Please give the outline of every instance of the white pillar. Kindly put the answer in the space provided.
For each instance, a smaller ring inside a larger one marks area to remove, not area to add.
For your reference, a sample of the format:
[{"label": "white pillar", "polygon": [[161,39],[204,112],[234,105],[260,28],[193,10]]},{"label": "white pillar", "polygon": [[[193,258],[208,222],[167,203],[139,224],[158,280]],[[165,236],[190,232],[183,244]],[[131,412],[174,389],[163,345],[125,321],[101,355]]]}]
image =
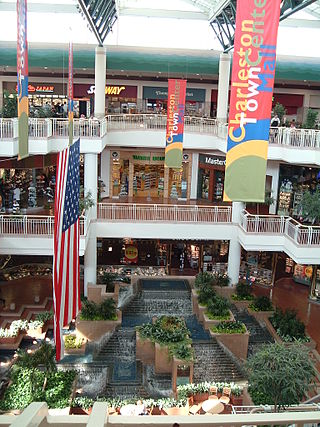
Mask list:
[{"label": "white pillar", "polygon": [[0,80],[0,109],[2,109],[3,105],[3,82],[4,81]]},{"label": "white pillar", "polygon": [[269,214],[274,214],[276,213],[277,201],[278,197],[279,179],[279,175],[280,169],[279,162],[269,161],[268,161],[266,174],[270,176],[272,176],[271,191],[271,195],[274,199],[274,203],[273,204],[269,206]]},{"label": "white pillar", "polygon": [[217,120],[223,123],[227,123],[228,111],[228,100],[229,90],[230,68],[230,63],[231,61],[229,53],[220,53],[219,70],[218,92],[217,107]]},{"label": "white pillar", "polygon": [[84,295],[87,296],[88,284],[96,284],[97,266],[97,243],[95,227],[90,226],[90,235],[88,239],[84,256]]},{"label": "white pillar", "polygon": [[209,118],[210,117],[211,103],[211,96],[212,88],[210,87],[205,89],[205,105],[204,112],[205,116]]},{"label": "white pillar", "polygon": [[109,150],[105,148],[102,152],[101,155],[101,164],[100,168],[101,172],[101,178],[105,186],[102,191],[101,198],[109,197],[110,193],[109,194],[110,186],[110,150]]},{"label": "white pillar", "polygon": [[[238,236],[238,232],[236,232],[234,237],[231,238],[229,242],[228,263],[228,276],[231,278],[230,285],[234,285],[238,283],[239,279],[240,266],[241,258],[241,247]],[[233,224],[239,224],[240,220],[240,213],[245,207],[244,203],[240,202],[232,202],[232,220]]]},{"label": "white pillar", "polygon": [[94,107],[94,116],[97,118],[101,118],[105,116],[105,97],[106,75],[106,47],[97,46],[95,50],[95,84]]},{"label": "white pillar", "polygon": [[94,201],[94,205],[91,209],[91,218],[96,220],[97,216],[97,176],[98,178],[97,169],[97,153],[86,153],[84,159],[84,191],[85,195],[90,191]]},{"label": "white pillar", "polygon": [[143,84],[141,83],[140,82],[137,86],[137,111],[140,112],[144,112],[143,97]]},{"label": "white pillar", "polygon": [[199,164],[199,153],[193,153],[192,156],[192,163],[191,168],[192,166],[191,177],[191,186],[190,199],[197,199],[198,176]]},{"label": "white pillar", "polygon": [[239,279],[240,266],[241,256],[241,246],[238,239],[238,236],[231,238],[229,242],[228,263],[228,275],[230,279],[230,285],[234,285],[238,283]]}]

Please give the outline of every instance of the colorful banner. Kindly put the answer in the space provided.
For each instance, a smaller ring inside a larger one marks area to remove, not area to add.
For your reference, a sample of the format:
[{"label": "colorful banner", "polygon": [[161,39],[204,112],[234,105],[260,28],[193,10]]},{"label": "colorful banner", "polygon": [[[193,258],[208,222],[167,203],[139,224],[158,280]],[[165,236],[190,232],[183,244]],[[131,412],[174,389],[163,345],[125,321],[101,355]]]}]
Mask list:
[{"label": "colorful banner", "polygon": [[28,157],[28,118],[29,114],[28,97],[28,54],[27,31],[27,0],[17,0],[17,82],[18,122],[18,128],[19,150],[18,158],[21,159]]},{"label": "colorful banner", "polygon": [[182,164],[183,142],[184,120],[186,89],[186,80],[168,79],[168,92],[167,115],[166,145],[165,154],[165,166],[171,168],[181,168]]},{"label": "colorful banner", "polygon": [[73,119],[74,115],[73,106],[73,46],[71,41],[69,44],[69,64],[68,85],[68,115],[69,127],[68,125],[69,133],[69,144],[71,147],[73,140]]},{"label": "colorful banner", "polygon": [[276,60],[276,47],[280,10],[280,0],[237,0],[236,26],[233,61],[227,149],[224,195],[224,201],[263,202],[265,197],[265,182],[270,120]]}]

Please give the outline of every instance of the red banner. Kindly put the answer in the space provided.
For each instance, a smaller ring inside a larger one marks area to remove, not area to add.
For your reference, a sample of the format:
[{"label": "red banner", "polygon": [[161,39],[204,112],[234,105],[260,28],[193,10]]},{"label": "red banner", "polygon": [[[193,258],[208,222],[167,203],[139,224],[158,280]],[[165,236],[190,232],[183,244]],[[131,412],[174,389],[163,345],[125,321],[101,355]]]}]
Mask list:
[{"label": "red banner", "polygon": [[167,115],[166,145],[165,154],[165,166],[172,168],[180,169],[182,165],[183,142],[184,120],[185,107],[186,89],[186,80],[168,79],[168,92]]},{"label": "red banner", "polygon": [[276,63],[276,48],[280,11],[280,0],[237,0],[236,21],[236,27],[233,60],[228,135],[224,196],[225,201],[263,202],[265,197],[265,182],[270,121],[274,80]]},{"label": "red banner", "polygon": [[23,159],[29,155],[28,150],[28,118],[29,114],[28,97],[28,54],[27,31],[27,0],[17,0],[17,79],[18,123],[19,149],[19,159]]}]

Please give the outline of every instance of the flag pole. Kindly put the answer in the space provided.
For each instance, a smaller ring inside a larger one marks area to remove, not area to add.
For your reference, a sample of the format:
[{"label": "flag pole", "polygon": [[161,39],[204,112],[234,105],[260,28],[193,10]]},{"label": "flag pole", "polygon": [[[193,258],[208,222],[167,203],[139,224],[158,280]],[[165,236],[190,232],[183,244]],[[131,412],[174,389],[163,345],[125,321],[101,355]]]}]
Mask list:
[{"label": "flag pole", "polygon": [[68,120],[69,146],[71,146],[73,142],[73,120],[74,116],[73,103],[73,45],[71,41],[69,43],[69,60],[68,81]]}]

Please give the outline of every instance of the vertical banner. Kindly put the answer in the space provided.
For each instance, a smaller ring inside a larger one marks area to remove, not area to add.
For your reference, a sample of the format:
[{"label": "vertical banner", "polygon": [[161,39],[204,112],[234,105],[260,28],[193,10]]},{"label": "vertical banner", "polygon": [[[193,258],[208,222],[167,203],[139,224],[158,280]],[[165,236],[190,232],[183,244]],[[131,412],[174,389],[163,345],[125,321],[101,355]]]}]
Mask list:
[{"label": "vertical banner", "polygon": [[181,168],[182,164],[183,142],[184,120],[186,89],[186,80],[168,79],[168,92],[167,115],[166,141],[165,158],[165,166],[171,168]]},{"label": "vertical banner", "polygon": [[265,197],[265,182],[271,110],[276,61],[276,46],[280,12],[280,0],[237,0],[236,25],[233,60],[228,135],[226,165],[224,193],[224,201],[263,202]]},{"label": "vertical banner", "polygon": [[68,118],[69,126],[68,124],[69,134],[69,144],[71,147],[73,140],[73,118],[74,114],[73,107],[73,46],[71,41],[69,44],[69,63],[68,84]]},{"label": "vertical banner", "polygon": [[28,55],[27,32],[27,0],[17,0],[17,92],[18,114],[18,129],[19,149],[18,158],[21,159],[28,157],[28,117],[29,113],[28,100]]}]

